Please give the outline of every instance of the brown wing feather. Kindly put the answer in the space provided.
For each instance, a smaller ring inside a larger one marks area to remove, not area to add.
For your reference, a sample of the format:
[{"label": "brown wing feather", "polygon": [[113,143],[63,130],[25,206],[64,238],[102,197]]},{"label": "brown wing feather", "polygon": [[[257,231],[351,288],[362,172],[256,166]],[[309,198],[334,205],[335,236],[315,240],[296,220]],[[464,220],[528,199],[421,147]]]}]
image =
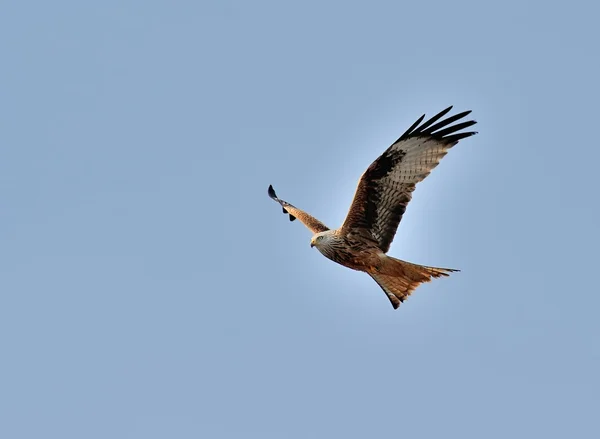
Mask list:
[{"label": "brown wing feather", "polygon": [[278,198],[271,184],[268,189],[268,193],[270,197],[281,205],[284,214],[289,214],[290,221],[293,221],[297,218],[308,228],[314,233],[322,232],[329,230],[329,228],[312,216],[289,203]]},{"label": "brown wing feather", "polygon": [[399,224],[417,183],[425,179],[451,147],[457,144],[462,139],[477,133],[475,132],[456,132],[476,124],[473,120],[452,125],[450,125],[468,115],[471,111],[466,111],[437,122],[453,108],[449,107],[419,126],[424,117],[419,118],[412,126],[377,159],[371,165],[360,178],[355,196],[341,230],[346,233],[353,229],[364,229],[378,242],[382,252],[387,252],[392,242]]}]

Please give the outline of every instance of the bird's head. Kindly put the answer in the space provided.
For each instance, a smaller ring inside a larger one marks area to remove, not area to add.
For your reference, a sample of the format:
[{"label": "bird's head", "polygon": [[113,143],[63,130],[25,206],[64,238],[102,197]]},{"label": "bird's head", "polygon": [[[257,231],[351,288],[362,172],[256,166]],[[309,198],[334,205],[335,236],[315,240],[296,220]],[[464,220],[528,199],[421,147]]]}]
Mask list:
[{"label": "bird's head", "polygon": [[318,248],[323,245],[326,244],[332,235],[332,231],[331,230],[327,230],[327,231],[317,233],[312,237],[311,242],[310,244],[311,248],[316,246]]}]

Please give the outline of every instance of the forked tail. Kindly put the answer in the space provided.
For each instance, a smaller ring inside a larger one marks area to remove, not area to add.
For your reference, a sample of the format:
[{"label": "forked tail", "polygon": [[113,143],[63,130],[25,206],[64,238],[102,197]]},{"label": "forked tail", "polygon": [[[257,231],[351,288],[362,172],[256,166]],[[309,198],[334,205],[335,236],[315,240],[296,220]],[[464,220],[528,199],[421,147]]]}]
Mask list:
[{"label": "forked tail", "polygon": [[397,309],[404,300],[422,283],[429,282],[432,278],[436,278],[449,276],[450,273],[460,271],[455,269],[430,267],[414,264],[390,257],[387,257],[385,264],[384,274],[369,272],[370,276],[374,279],[387,295],[394,309]]}]

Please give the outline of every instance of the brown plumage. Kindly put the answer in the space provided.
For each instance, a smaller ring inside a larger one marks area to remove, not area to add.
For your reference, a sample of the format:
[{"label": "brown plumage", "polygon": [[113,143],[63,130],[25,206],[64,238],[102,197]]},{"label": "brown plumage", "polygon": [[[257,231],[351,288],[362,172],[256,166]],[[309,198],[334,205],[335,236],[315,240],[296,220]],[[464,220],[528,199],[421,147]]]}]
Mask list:
[{"label": "brown plumage", "polygon": [[269,196],[281,205],[284,213],[288,214],[291,221],[297,218],[315,234],[311,241],[311,247],[315,245],[324,256],[351,269],[367,272],[385,292],[395,309],[421,284],[459,270],[421,266],[396,259],[386,255],[417,183],[426,178],[448,151],[462,139],[476,134],[476,132],[457,132],[475,124],[473,120],[453,124],[468,115],[471,111],[466,111],[439,121],[450,111],[449,107],[422,124],[424,114],[379,157],[373,162],[360,178],[354,198],[344,223],[339,229],[331,230],[311,215],[278,198],[271,185],[268,190]]}]

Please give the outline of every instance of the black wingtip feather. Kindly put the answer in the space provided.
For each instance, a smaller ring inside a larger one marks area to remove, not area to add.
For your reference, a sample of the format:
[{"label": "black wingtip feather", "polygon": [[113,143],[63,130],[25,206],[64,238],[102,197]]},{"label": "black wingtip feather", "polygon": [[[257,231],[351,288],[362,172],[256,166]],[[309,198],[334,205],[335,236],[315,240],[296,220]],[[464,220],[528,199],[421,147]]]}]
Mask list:
[{"label": "black wingtip feather", "polygon": [[297,218],[291,214],[287,211],[285,206],[291,206],[290,204],[278,198],[272,186],[273,185],[269,185],[268,192],[269,196],[274,200],[278,202],[282,207],[282,211],[284,215],[289,215],[289,221],[293,221]]},{"label": "black wingtip feather", "polygon": [[413,131],[422,121],[425,117],[424,113],[420,118],[415,121],[400,137],[395,143],[396,143],[410,135]]},{"label": "black wingtip feather", "polygon": [[433,117],[427,121],[420,127],[419,128],[419,132],[423,132],[433,124],[436,122],[448,113],[453,107],[454,106],[449,106]]},{"label": "black wingtip feather", "polygon": [[435,133],[436,136],[440,135],[436,131],[451,124],[459,120],[464,117],[472,111],[466,111],[461,113],[460,113],[443,120],[431,126],[425,130],[421,130],[422,133],[432,135]]},{"label": "black wingtip feather", "polygon": [[463,122],[443,129],[443,130],[438,131],[433,135],[437,136],[442,137],[442,138],[450,134],[452,134],[463,129],[471,126],[477,123],[474,121],[466,121],[468,122]]},{"label": "black wingtip feather", "polygon": [[478,134],[478,132],[474,131],[470,132],[460,133],[444,137],[448,142],[453,143],[457,142],[465,138]]},{"label": "black wingtip feather", "polygon": [[477,132],[455,133],[460,130],[476,124],[473,120],[450,126],[453,123],[463,118],[471,113],[471,110],[464,111],[453,116],[447,118],[440,121],[454,106],[449,106],[425,122],[420,127],[419,124],[424,120],[424,115],[419,118],[400,138],[393,143],[393,145],[410,138],[421,136],[430,136],[436,139],[444,141],[448,143],[453,143],[470,136],[477,134]]}]

